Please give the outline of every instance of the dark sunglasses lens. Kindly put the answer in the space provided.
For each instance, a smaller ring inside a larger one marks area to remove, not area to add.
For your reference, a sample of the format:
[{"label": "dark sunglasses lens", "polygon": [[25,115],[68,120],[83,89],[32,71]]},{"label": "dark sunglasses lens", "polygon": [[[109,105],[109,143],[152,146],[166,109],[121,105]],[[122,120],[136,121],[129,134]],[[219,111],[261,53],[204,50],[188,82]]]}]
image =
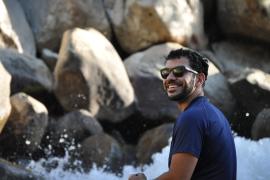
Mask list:
[{"label": "dark sunglasses lens", "polygon": [[164,79],[166,79],[170,72],[170,70],[168,69],[162,69],[161,71],[160,69],[161,77]]},{"label": "dark sunglasses lens", "polygon": [[185,68],[181,66],[179,67],[177,67],[172,70],[174,76],[177,77],[182,77],[183,76],[185,72]]}]

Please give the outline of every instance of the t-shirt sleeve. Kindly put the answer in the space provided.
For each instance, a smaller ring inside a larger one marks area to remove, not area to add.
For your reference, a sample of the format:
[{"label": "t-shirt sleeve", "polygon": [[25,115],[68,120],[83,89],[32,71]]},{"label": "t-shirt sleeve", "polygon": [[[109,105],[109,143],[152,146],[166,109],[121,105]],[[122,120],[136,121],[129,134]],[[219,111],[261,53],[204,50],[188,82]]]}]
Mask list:
[{"label": "t-shirt sleeve", "polygon": [[180,121],[176,124],[174,138],[175,138],[174,145],[172,150],[172,154],[179,153],[190,153],[196,157],[199,158],[201,152],[204,135],[205,129],[203,118],[200,113],[187,113],[182,116]]}]

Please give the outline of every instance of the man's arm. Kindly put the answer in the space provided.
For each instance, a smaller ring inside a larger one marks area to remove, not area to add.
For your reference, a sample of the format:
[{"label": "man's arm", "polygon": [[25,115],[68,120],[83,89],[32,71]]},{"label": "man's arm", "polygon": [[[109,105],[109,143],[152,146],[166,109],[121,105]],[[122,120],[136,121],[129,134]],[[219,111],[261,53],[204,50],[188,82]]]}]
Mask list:
[{"label": "man's arm", "polygon": [[[198,158],[189,153],[177,153],[172,156],[172,158],[170,168],[168,172],[167,172],[154,179],[157,180],[190,180],[192,176],[194,170],[196,166],[198,159]],[[139,174],[131,175],[129,178],[129,180],[146,180],[146,178],[144,174],[140,173]]]},{"label": "man's arm", "polygon": [[172,156],[172,158],[171,163],[169,171],[163,174],[156,178],[154,179],[159,180],[190,180],[192,176],[192,174],[196,166],[198,159],[198,158],[188,153],[177,153]]}]

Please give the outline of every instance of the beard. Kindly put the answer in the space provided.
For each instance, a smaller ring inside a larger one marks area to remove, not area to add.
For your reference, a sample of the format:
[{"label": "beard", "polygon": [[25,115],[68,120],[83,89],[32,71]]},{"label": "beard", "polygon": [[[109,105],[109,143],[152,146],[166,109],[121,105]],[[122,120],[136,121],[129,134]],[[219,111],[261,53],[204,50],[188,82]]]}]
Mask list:
[{"label": "beard", "polygon": [[194,76],[191,81],[185,85],[181,93],[177,94],[173,96],[168,96],[169,99],[174,101],[181,102],[185,101],[192,93],[194,85],[195,80]]}]

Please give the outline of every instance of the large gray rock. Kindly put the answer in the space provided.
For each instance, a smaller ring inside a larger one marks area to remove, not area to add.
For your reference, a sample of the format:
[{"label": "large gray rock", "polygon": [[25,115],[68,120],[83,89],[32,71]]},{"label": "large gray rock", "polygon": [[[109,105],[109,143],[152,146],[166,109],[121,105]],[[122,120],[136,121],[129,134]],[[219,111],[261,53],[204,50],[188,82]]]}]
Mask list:
[{"label": "large gray rock", "polygon": [[94,163],[97,167],[106,167],[106,169],[116,171],[120,166],[122,162],[123,156],[123,151],[121,147],[117,141],[113,138],[110,136],[106,134],[96,134],[98,135],[91,136],[83,141],[81,145],[80,156],[82,163],[83,168],[86,170],[90,170]]},{"label": "large gray rock", "polygon": [[14,50],[8,49],[0,49],[0,60],[7,71],[11,74],[12,78],[11,85],[11,94],[13,94],[19,92],[27,92],[25,93],[35,92],[40,90],[44,90],[51,91],[53,87],[53,78],[52,74],[48,68],[44,63],[44,62],[39,59],[33,57],[29,55],[19,53]]},{"label": "large gray rock", "polygon": [[11,113],[3,132],[0,137],[1,149],[5,149],[4,150],[3,154],[7,154],[9,155],[13,153],[25,154],[32,153],[37,150],[40,144],[42,138],[47,126],[48,122],[48,112],[45,106],[35,99],[29,96],[24,93],[17,93],[11,97],[11,101],[12,109]]},{"label": "large gray rock", "polygon": [[77,109],[88,109],[93,116],[100,119],[106,119],[115,122],[119,122],[128,116],[133,112],[134,92],[123,64],[119,56],[112,45],[104,36],[94,29],[85,30],[77,28],[72,30],[67,31],[64,35],[58,61],[54,72],[56,83],[55,94],[64,108],[69,111]]},{"label": "large gray rock", "polygon": [[138,1],[130,0],[119,0],[117,1],[105,0],[105,5],[112,22],[112,23],[116,37],[120,45],[126,52],[133,53],[137,51],[148,47],[154,44],[158,43],[171,41],[194,47],[200,48],[204,47],[207,43],[204,33],[203,26],[203,11],[201,2],[198,0],[189,1],[161,0],[152,1],[146,0],[136,0]]},{"label": "large gray rock", "polygon": [[0,15],[0,47],[3,48],[13,48],[17,50],[18,52],[28,54],[35,56],[36,54],[36,48],[33,35],[25,16],[20,4],[19,4],[17,0],[2,0],[4,1],[0,1],[0,10],[1,8]]},{"label": "large gray rock", "polygon": [[269,1],[265,0],[217,0],[218,12],[218,20],[222,31],[226,34],[232,36],[242,36],[268,42],[270,42],[270,11]]},{"label": "large gray rock", "polygon": [[255,121],[252,127],[252,133],[251,131],[252,138],[257,140],[261,138],[265,138],[270,137],[270,110],[268,107],[267,109],[263,109],[257,116]]},{"label": "large gray rock", "polygon": [[137,152],[136,154],[137,162],[142,165],[152,162],[152,155],[158,152],[162,152],[161,151],[164,147],[168,145],[169,141],[169,139],[172,135],[173,128],[173,124],[171,123],[167,124],[164,124],[152,129],[145,132],[140,139],[137,146]]},{"label": "large gray rock", "polygon": [[93,27],[97,29],[110,39],[111,35],[111,31],[108,20],[107,20],[103,6],[102,1],[90,0],[45,0],[19,0],[25,12],[28,21],[33,31],[36,40],[37,46],[40,51],[45,48],[56,50],[59,48],[60,43],[62,35],[66,30],[71,29],[75,27]]},{"label": "large gray rock", "polygon": [[214,62],[225,76],[229,77],[235,73],[238,74],[241,72],[245,71],[246,69],[251,68],[259,69],[265,72],[269,73],[270,71],[270,54],[269,49],[268,47],[260,46],[259,44],[240,42],[241,41],[236,41],[230,40],[232,41],[225,41],[218,43],[213,44],[212,47],[215,58],[215,62]]},{"label": "large gray rock", "polygon": [[180,111],[177,106],[177,103],[169,100],[163,88],[162,81],[159,71],[164,65],[165,60],[164,58],[171,50],[181,48],[180,44],[172,43],[167,43],[165,44],[157,45],[150,48],[144,51],[136,53],[125,59],[124,63],[126,68],[137,98],[137,105],[138,109],[142,116],[148,119],[155,120],[159,119],[167,122],[176,118]]},{"label": "large gray rock", "polygon": [[10,96],[10,89],[11,77],[10,75],[3,66],[1,62],[0,63],[0,92],[1,90],[0,97],[0,105],[1,103],[0,110],[0,133],[1,133],[7,121],[11,111]]}]

